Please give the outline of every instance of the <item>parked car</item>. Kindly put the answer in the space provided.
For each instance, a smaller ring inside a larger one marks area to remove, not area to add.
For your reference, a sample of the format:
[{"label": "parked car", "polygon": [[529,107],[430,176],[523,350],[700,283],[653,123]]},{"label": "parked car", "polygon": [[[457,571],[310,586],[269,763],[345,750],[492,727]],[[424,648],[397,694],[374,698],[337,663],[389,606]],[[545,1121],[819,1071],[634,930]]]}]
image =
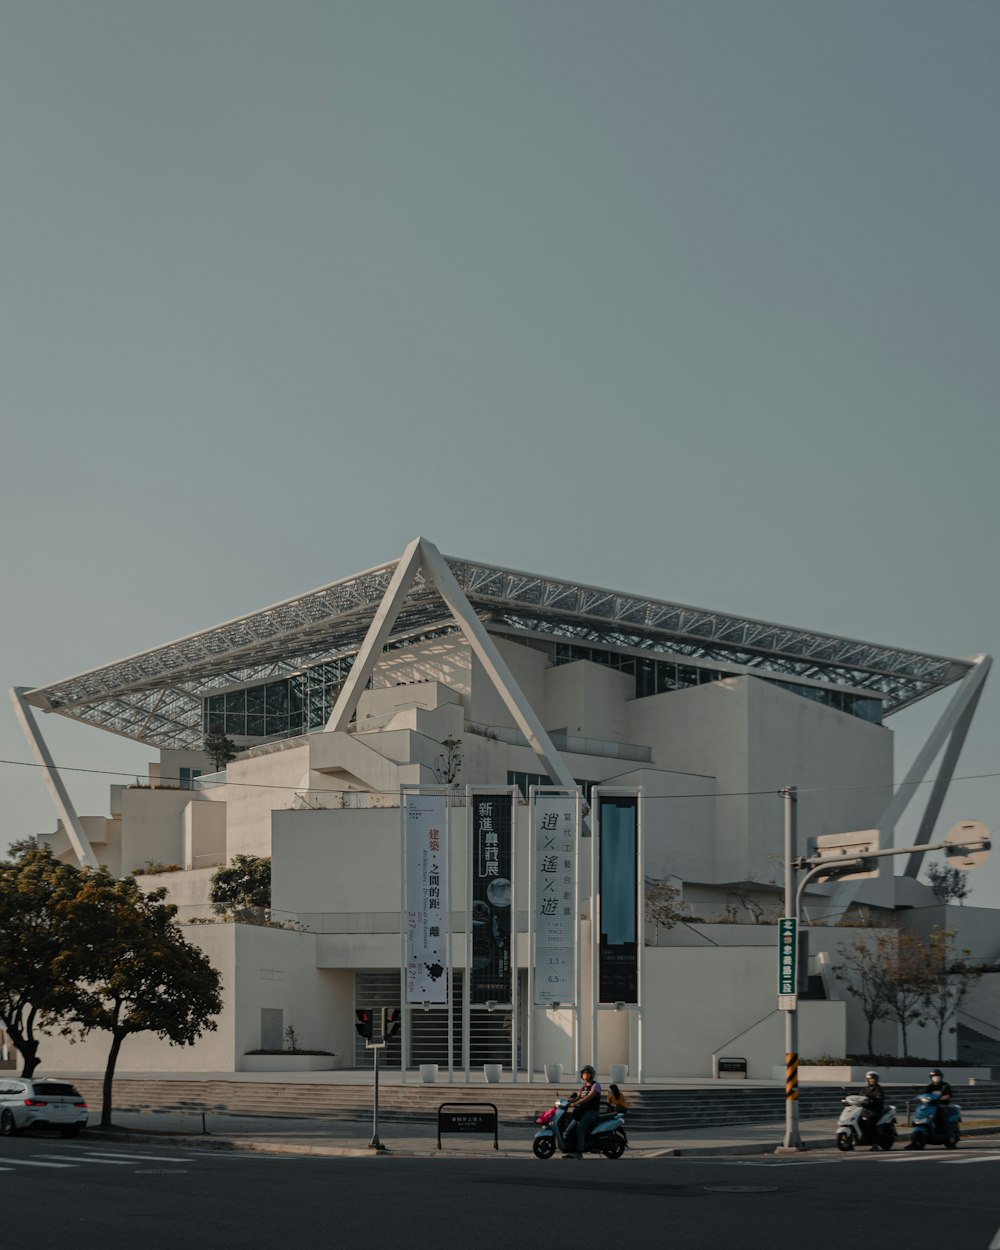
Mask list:
[{"label": "parked car", "polygon": [[0,1081],[0,1135],[12,1136],[34,1126],[58,1128],[64,1137],[76,1137],[88,1121],[87,1104],[75,1086],[68,1082],[47,1078],[20,1078],[13,1080]]}]

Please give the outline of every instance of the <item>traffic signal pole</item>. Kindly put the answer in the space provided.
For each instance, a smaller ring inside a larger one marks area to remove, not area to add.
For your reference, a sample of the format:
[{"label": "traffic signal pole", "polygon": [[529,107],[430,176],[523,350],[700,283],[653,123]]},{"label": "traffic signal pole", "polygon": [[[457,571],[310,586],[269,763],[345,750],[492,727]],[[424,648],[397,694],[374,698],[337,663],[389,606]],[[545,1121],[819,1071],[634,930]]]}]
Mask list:
[{"label": "traffic signal pole", "polygon": [[383,1043],[373,1045],[374,1055],[374,1078],[373,1101],[373,1131],[372,1138],[369,1144],[369,1148],[382,1151],[386,1149],[379,1137],[378,1128],[379,1098],[379,1058]]}]

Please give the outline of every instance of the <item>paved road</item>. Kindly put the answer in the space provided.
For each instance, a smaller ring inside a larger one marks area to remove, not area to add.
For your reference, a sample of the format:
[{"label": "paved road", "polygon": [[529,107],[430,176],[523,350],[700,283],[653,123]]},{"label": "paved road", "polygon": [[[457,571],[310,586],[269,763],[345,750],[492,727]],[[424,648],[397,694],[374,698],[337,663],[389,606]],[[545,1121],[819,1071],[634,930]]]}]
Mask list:
[{"label": "paved road", "polygon": [[416,1250],[516,1239],[540,1245],[551,1228],[564,1240],[575,1219],[582,1233],[594,1228],[613,1241],[696,1250],[733,1245],[743,1250],[774,1250],[785,1241],[814,1250],[837,1250],[860,1237],[864,1245],[887,1241],[915,1250],[937,1250],[949,1244],[972,1250],[1000,1247],[1000,1204],[996,1196],[1000,1147],[964,1145],[956,1152],[840,1155],[837,1151],[811,1151],[808,1156],[777,1156],[563,1161],[501,1158],[333,1158],[97,1142],[35,1135],[0,1141],[0,1189],[6,1245],[115,1250],[172,1250],[195,1243],[230,1250],[271,1243],[315,1250],[381,1240]]}]

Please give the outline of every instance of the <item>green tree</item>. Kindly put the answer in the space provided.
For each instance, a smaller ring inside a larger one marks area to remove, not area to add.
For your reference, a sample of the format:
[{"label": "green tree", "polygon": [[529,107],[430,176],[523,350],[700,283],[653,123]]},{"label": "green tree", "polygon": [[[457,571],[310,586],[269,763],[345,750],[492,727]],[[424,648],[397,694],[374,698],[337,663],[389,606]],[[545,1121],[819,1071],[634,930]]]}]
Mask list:
[{"label": "green tree", "polygon": [[646,920],[656,926],[657,942],[660,927],[671,929],[684,917],[680,906],[681,890],[669,882],[662,881],[658,882],[647,880],[645,887],[645,898]]},{"label": "green tree", "polygon": [[206,734],[203,745],[203,750],[211,758],[213,766],[217,772],[223,770],[227,764],[236,758],[237,750],[235,743],[221,731],[215,729]]},{"label": "green tree", "polygon": [[212,876],[209,898],[216,914],[230,916],[236,920],[253,923],[266,922],[269,918],[271,902],[271,858],[237,853],[228,866],[218,869]]},{"label": "green tree", "polygon": [[77,894],[59,903],[61,921],[76,935],[76,944],[55,959],[57,972],[75,987],[63,1010],[63,1032],[105,1030],[112,1037],[103,1082],[102,1127],[111,1126],[114,1071],[126,1036],[149,1031],[177,1045],[191,1045],[205,1032],[217,1029],[213,1017],[222,1009],[221,978],[204,953],[184,938],[175,920],[177,908],[165,901],[165,888],[145,893],[133,878],[114,879],[105,869],[85,873]]},{"label": "green tree", "polygon": [[870,935],[858,936],[852,941],[838,945],[839,962],[832,967],[836,978],[844,983],[846,991],[856,999],[867,1023],[867,1054],[874,1055],[873,1032],[875,1023],[888,1017],[888,1006],[886,995],[886,973],[891,954],[892,934],[880,931]]},{"label": "green tree", "polygon": [[32,838],[11,845],[12,861],[0,863],[0,1018],[22,1057],[22,1075],[29,1078],[38,1066],[39,1033],[51,1030],[66,1002],[66,987],[57,970],[58,959],[71,943],[58,910],[61,903],[74,897],[80,886],[81,872],[57,860],[48,847],[39,847]]},{"label": "green tree", "polygon": [[928,986],[927,952],[919,935],[906,929],[899,929],[887,951],[884,973],[885,985],[886,1018],[897,1023],[900,1029],[904,1060],[908,1057],[908,1026],[922,1020],[926,1013],[925,1003]]},{"label": "green tree", "polygon": [[956,931],[935,926],[925,946],[925,985],[922,997],[925,1017],[935,1030],[937,1038],[937,1061],[943,1061],[944,1035],[957,1015],[970,990],[982,974],[981,969],[967,962],[971,953],[968,949],[958,950],[955,944]]},{"label": "green tree", "polygon": [[927,869],[927,877],[937,902],[943,906],[954,900],[961,905],[971,891],[967,872],[951,866],[933,862]]}]

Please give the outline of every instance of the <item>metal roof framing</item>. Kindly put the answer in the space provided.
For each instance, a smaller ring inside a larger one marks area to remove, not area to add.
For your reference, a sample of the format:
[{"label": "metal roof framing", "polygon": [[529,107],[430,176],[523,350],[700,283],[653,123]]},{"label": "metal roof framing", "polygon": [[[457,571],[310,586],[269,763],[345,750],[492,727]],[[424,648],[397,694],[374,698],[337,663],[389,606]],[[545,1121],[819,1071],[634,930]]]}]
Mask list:
[{"label": "metal roof framing", "polygon": [[[516,636],[519,632],[748,667],[775,675],[796,676],[880,695],[889,714],[964,678],[974,661],[918,653],[622,593],[450,557],[439,557],[487,630]],[[23,692],[27,703],[157,747],[198,748],[202,740],[202,697],[236,685],[294,673],[322,660],[353,655],[362,647],[400,561],[395,560],[187,637],[66,679]],[[455,627],[453,616],[434,585],[417,570],[394,622],[388,644],[404,635]]]}]

